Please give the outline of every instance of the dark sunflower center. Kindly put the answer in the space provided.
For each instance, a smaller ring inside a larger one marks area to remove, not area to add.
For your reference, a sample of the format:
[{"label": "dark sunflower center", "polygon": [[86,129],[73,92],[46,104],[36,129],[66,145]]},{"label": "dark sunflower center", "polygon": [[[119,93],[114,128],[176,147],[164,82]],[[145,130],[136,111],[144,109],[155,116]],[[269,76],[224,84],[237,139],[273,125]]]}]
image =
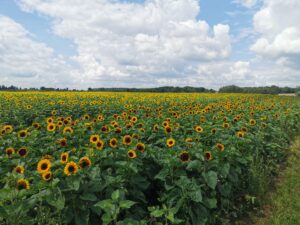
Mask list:
[{"label": "dark sunflower center", "polygon": [[187,153],[182,153],[180,156],[181,160],[184,161],[184,162],[189,160],[189,154]]},{"label": "dark sunflower center", "polygon": [[76,170],[75,169],[74,166],[69,166],[68,169],[69,172],[72,173]]},{"label": "dark sunflower center", "polygon": [[26,135],[26,133],[25,132],[21,132],[20,135],[20,137],[25,137]]},{"label": "dark sunflower center", "polygon": [[92,137],[94,138],[92,139],[94,142],[98,140],[97,139],[96,137]]},{"label": "dark sunflower center", "polygon": [[125,139],[126,144],[127,142],[128,144],[131,140],[131,138],[127,137]]},{"label": "dark sunflower center", "polygon": [[62,161],[66,161],[66,155],[63,155],[62,157]]},{"label": "dark sunflower center", "polygon": [[88,162],[84,161],[81,162],[81,167],[83,167],[83,168],[88,166]]},{"label": "dark sunflower center", "polygon": [[41,166],[42,171],[43,170],[46,170],[48,168],[48,164],[47,163],[43,163]]},{"label": "dark sunflower center", "polygon": [[26,155],[26,151],[27,153],[26,149],[20,149],[19,151],[19,155],[23,156]]},{"label": "dark sunflower center", "polygon": [[135,155],[131,152],[128,153],[129,157],[133,157]]}]

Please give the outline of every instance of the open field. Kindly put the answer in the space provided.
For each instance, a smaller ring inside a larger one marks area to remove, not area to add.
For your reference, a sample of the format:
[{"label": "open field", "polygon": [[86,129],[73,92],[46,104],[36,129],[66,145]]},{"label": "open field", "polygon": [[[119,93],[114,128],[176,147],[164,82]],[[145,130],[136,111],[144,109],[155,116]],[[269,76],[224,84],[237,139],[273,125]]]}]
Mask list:
[{"label": "open field", "polygon": [[288,147],[292,139],[300,131],[300,106],[298,98],[263,95],[205,94],[175,94],[64,92],[1,92],[0,97],[0,224],[140,224],[163,224],[218,225],[229,224],[236,218],[244,215],[259,204],[260,197],[266,193],[270,178],[276,174],[280,165],[286,158]]}]

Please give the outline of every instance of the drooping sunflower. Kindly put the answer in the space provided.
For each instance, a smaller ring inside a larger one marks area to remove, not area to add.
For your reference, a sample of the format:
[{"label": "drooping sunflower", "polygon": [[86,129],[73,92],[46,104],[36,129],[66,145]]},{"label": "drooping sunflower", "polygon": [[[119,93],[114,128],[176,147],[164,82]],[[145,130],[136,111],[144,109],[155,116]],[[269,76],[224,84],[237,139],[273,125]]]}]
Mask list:
[{"label": "drooping sunflower", "polygon": [[53,123],[49,123],[47,126],[47,130],[50,132],[54,132],[56,128],[56,125]]},{"label": "drooping sunflower", "polygon": [[51,171],[47,171],[41,174],[43,180],[45,181],[49,181],[52,177],[52,172]]},{"label": "drooping sunflower", "polygon": [[213,159],[213,156],[211,152],[210,151],[206,151],[204,154],[204,158],[208,161],[209,161]]},{"label": "drooping sunflower", "polygon": [[32,124],[32,125],[35,129],[39,129],[41,127],[39,123],[35,122],[33,123]]},{"label": "drooping sunflower", "polygon": [[222,144],[221,143],[217,143],[216,146],[217,147],[219,151],[223,152],[225,148],[226,147]]},{"label": "drooping sunflower", "polygon": [[211,131],[212,134],[216,134],[217,130],[216,128],[212,128]]},{"label": "drooping sunflower", "polygon": [[180,153],[180,158],[182,162],[188,162],[190,159],[189,153],[186,151],[184,151]]},{"label": "drooping sunflower", "polygon": [[90,140],[91,143],[96,144],[100,139],[99,135],[94,135],[96,134],[92,135],[91,135],[89,140]]},{"label": "drooping sunflower", "polygon": [[15,152],[14,148],[10,147],[9,147],[7,148],[6,148],[5,152],[8,158],[9,157],[10,158]]},{"label": "drooping sunflower", "polygon": [[102,140],[98,140],[100,141],[96,141],[98,142],[94,145],[96,145],[96,149],[98,150],[102,150],[104,146],[104,142]]},{"label": "drooping sunflower", "polygon": [[51,168],[51,163],[49,159],[43,159],[39,161],[37,166],[37,170],[39,173],[43,173],[49,171]]},{"label": "drooping sunflower", "polygon": [[19,165],[15,167],[15,172],[18,173],[23,174],[25,169],[24,168],[23,166]]},{"label": "drooping sunflower", "polygon": [[18,137],[21,138],[26,138],[27,136],[27,130],[20,130],[18,133]]},{"label": "drooping sunflower", "polygon": [[11,125],[5,125],[3,129],[6,133],[11,133],[13,130],[13,126]]},{"label": "drooping sunflower", "polygon": [[138,143],[136,146],[136,150],[142,152],[144,152],[145,148],[145,144],[141,143]]},{"label": "drooping sunflower", "polygon": [[18,153],[20,157],[26,157],[28,153],[28,151],[26,147],[21,147],[20,149],[19,147]]},{"label": "drooping sunflower", "polygon": [[250,119],[249,124],[252,126],[256,125],[256,120],[252,119]]},{"label": "drooping sunflower", "polygon": [[58,139],[57,142],[61,147],[66,147],[67,145],[67,140],[64,138],[60,139]]},{"label": "drooping sunflower", "polygon": [[83,169],[91,166],[91,160],[87,157],[82,157],[79,162],[79,166],[82,170]]},{"label": "drooping sunflower", "polygon": [[110,139],[109,143],[110,147],[115,148],[117,147],[117,139],[115,138],[111,138],[113,139]]},{"label": "drooping sunflower", "polygon": [[69,176],[72,175],[76,174],[78,171],[78,165],[73,161],[69,162],[68,162],[65,167],[64,170],[65,175]]},{"label": "drooping sunflower", "polygon": [[176,143],[175,139],[171,138],[169,138],[166,142],[167,146],[169,147],[173,147],[175,144]]},{"label": "drooping sunflower", "polygon": [[67,163],[68,162],[69,154],[66,152],[65,152],[61,154],[60,158],[60,162],[63,164]]},{"label": "drooping sunflower", "polygon": [[29,181],[23,178],[22,178],[18,180],[16,186],[17,190],[21,190],[26,189],[26,190],[30,189],[30,186]]},{"label": "drooping sunflower", "polygon": [[73,134],[74,131],[73,131],[72,127],[65,127],[63,130],[63,134]]},{"label": "drooping sunflower", "polygon": [[135,158],[137,157],[135,156],[137,156],[135,151],[134,150],[130,150],[127,152],[127,156],[132,159]]},{"label": "drooping sunflower", "polygon": [[125,135],[123,138],[123,144],[128,145],[130,145],[132,142],[132,137],[129,135]]}]

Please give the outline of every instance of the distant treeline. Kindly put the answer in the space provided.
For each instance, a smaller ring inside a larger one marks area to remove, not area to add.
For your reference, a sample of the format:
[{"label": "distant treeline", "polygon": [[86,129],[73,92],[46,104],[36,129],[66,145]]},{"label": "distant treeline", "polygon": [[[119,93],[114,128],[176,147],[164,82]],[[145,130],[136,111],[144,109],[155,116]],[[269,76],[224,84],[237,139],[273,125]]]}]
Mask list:
[{"label": "distant treeline", "polygon": [[296,93],[300,92],[300,87],[293,88],[287,87],[280,87],[273,85],[274,86],[258,87],[241,87],[233,85],[228,85],[230,86],[225,86],[220,88],[219,91],[221,93],[248,93],[267,94],[272,94],[291,93]]},{"label": "distant treeline", "polygon": [[109,92],[160,92],[158,93],[165,92],[185,93],[212,93],[216,92],[216,91],[212,89],[208,89],[201,87],[192,87],[188,86],[184,87],[162,86],[164,87],[150,88],[89,88],[88,91],[92,91]]},{"label": "distant treeline", "polygon": [[[184,87],[162,86],[164,87],[150,88],[88,88],[88,92],[148,92],[165,93],[169,92],[174,93],[215,93],[216,91],[212,89],[207,89],[203,87],[192,87],[188,86]],[[287,87],[280,87],[273,85],[274,86],[258,87],[241,87],[234,85],[230,85],[219,88],[219,93],[246,93],[269,94],[292,93],[300,94],[300,87],[293,88]],[[0,85],[0,91],[85,91],[81,90],[64,88],[63,89],[59,88],[44,87],[36,88],[22,88],[14,86],[10,86]]]}]

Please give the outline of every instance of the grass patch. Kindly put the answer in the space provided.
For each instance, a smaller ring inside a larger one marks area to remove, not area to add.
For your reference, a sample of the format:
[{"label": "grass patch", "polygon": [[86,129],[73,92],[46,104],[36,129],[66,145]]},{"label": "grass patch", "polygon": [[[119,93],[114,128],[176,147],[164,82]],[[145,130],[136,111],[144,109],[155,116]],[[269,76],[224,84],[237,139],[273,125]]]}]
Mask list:
[{"label": "grass patch", "polygon": [[261,218],[256,221],[255,225],[300,225],[300,136],[294,143],[291,148],[291,154],[287,162],[287,166],[285,170],[281,173],[278,179],[279,181],[275,192],[270,194],[267,199],[268,204],[264,206],[264,210],[265,218]]}]

